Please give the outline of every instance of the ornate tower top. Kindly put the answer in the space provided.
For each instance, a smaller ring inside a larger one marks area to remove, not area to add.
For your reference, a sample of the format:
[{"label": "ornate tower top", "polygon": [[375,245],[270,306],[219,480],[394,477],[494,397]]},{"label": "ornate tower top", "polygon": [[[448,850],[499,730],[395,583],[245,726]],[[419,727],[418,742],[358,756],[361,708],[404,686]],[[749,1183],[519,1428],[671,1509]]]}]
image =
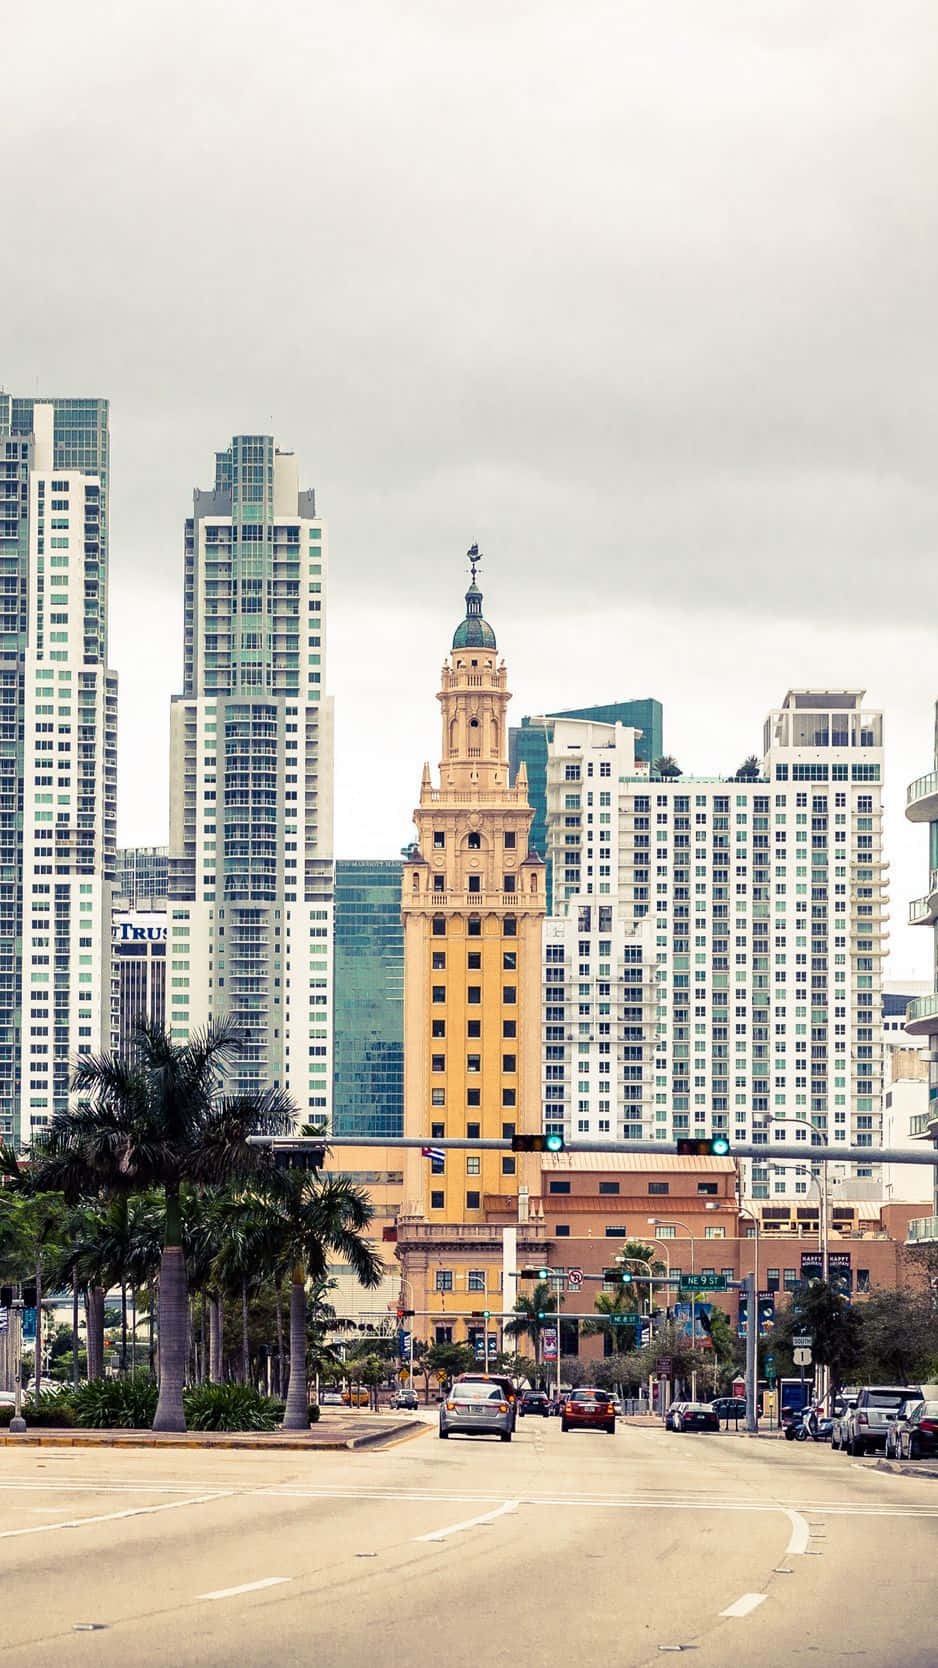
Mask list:
[{"label": "ornate tower top", "polygon": [[482,559],[477,543],[472,545],[467,553],[471,574],[470,585],[465,596],[466,606],[466,616],[455,632],[452,644],[453,650],[476,648],[494,651],[497,647],[494,631],[482,615],[482,593],[476,582],[477,569]]}]

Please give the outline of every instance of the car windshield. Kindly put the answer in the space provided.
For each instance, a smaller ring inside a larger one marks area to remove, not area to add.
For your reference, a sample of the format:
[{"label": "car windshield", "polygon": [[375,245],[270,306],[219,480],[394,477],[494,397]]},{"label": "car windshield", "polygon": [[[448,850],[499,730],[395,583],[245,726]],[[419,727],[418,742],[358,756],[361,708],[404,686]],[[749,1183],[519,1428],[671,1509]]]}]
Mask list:
[{"label": "car windshield", "polygon": [[578,1390],[574,1392],[572,1399],[579,1403],[605,1403],[611,1398],[607,1392],[595,1390]]},{"label": "car windshield", "polygon": [[892,1392],[881,1391],[883,1392],[871,1392],[868,1397],[866,1405],[873,1408],[892,1409],[898,1408],[904,1402],[909,1400],[908,1395],[898,1391]]},{"label": "car windshield", "polygon": [[453,1393],[454,1397],[460,1400],[485,1401],[493,1400],[498,1401],[502,1400],[502,1393],[498,1386],[486,1383],[470,1381],[456,1385]]}]

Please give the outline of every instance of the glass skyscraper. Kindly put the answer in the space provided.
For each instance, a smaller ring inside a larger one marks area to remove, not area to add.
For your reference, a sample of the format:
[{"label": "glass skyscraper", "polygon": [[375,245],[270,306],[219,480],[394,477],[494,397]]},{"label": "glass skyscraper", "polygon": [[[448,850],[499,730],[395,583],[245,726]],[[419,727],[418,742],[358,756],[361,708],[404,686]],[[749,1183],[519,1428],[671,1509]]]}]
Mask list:
[{"label": "glass skyscraper", "polygon": [[551,865],[548,850],[547,777],[548,752],[553,736],[553,725],[555,719],[577,719],[610,725],[618,724],[641,731],[635,742],[635,758],[650,765],[663,755],[663,709],[660,701],[650,698],[552,712],[538,717],[524,716],[520,725],[509,729],[509,764],[511,785],[515,783],[521,761],[525,763],[528,780],[528,797],[534,813],[529,843],[530,849],[547,859],[547,905],[550,914],[553,895]]},{"label": "glass skyscraper", "polygon": [[172,704],[169,874],[168,1013],[174,1035],[181,1037],[215,1017],[230,1016],[240,1028],[241,1048],[229,1072],[232,1089],[247,1093],[271,1087],[287,1088],[303,1120],[326,1121],[331,1110],[332,704],[325,692],[326,536],[312,490],[301,490],[294,454],[279,451],[269,435],[238,435],[216,459],[214,488],[194,493],[193,513],[185,528],[184,690]]},{"label": "glass skyscraper", "polygon": [[16,398],[0,392],[0,1139],[25,1141],[68,1104],[74,1054],[106,1048],[110,1034],[111,896],[115,862],[117,679],[107,668],[108,480],[108,402],[100,399]]},{"label": "glass skyscraper", "polygon": [[337,1135],[387,1137],[403,1134],[403,969],[404,945],[401,906],[402,862],[390,860],[338,860],[336,864],[334,942],[334,1080],[332,1129]]},{"label": "glass skyscraper", "polygon": [[168,895],[168,852],[166,847],[147,846],[141,847],[119,848],[116,855],[115,897],[121,901],[121,907],[132,909],[151,908],[159,901],[161,907]]}]

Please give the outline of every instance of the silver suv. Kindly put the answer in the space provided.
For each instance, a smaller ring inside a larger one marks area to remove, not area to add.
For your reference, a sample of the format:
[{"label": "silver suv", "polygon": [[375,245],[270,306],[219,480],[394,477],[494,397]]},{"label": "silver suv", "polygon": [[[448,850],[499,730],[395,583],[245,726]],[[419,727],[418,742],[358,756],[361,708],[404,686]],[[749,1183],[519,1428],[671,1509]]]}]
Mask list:
[{"label": "silver suv", "polygon": [[841,1447],[852,1456],[859,1457],[868,1450],[885,1448],[887,1428],[898,1417],[903,1406],[911,1398],[921,1399],[921,1388],[905,1386],[870,1386],[859,1390],[855,1405],[841,1422]]}]

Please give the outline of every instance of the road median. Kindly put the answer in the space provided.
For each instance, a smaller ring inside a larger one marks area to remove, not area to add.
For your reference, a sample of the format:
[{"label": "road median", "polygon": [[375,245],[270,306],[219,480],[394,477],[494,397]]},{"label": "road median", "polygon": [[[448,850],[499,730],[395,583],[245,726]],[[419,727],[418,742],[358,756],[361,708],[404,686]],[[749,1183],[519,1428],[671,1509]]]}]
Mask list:
[{"label": "road median", "polygon": [[0,1432],[0,1446],[5,1448],[28,1447],[95,1449],[143,1448],[148,1449],[234,1449],[260,1451],[354,1451],[392,1446],[424,1433],[429,1427],[421,1421],[408,1420],[391,1423],[375,1421],[362,1430],[360,1421],[322,1421],[307,1432],[239,1432],[219,1431],[159,1432],[127,1429],[87,1430],[72,1428],[35,1428],[19,1434]]}]

